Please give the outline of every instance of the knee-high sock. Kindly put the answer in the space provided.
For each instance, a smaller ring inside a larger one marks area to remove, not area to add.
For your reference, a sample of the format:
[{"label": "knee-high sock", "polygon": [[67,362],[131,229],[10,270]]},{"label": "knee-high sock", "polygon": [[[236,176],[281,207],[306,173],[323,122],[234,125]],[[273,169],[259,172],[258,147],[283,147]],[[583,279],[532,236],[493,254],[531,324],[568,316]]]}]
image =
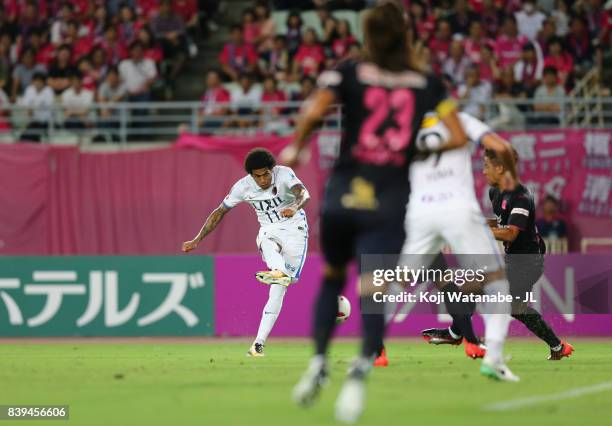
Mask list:
[{"label": "knee-high sock", "polygon": [[282,256],[279,251],[278,245],[272,241],[267,239],[265,239],[261,242],[260,246],[262,253],[262,257],[264,258],[267,265],[270,270],[278,270],[282,271],[286,274],[285,262]]},{"label": "knee-high sock", "polygon": [[531,307],[528,307],[519,314],[513,314],[512,317],[513,317],[521,322],[533,333],[539,338],[548,344],[552,348],[558,347],[561,343],[560,339],[557,336],[552,329],[541,316],[540,313]]},{"label": "knee-high sock", "polygon": [[280,285],[270,285],[269,298],[263,310],[259,328],[255,343],[259,343],[264,344],[274,325],[279,315],[282,305],[284,296],[287,290],[287,287]]},{"label": "knee-high sock", "polygon": [[[488,361],[494,363],[503,363],[503,346],[507,335],[509,324],[511,319],[510,315],[511,309],[510,303],[483,303],[481,307],[482,309],[485,326],[485,341],[487,349],[484,361]],[[509,284],[507,280],[503,279],[489,283],[484,286],[484,294],[495,294],[499,293],[505,295],[509,294]]]},{"label": "knee-high sock", "polygon": [[[363,335],[362,352],[362,356],[366,358],[379,355],[383,347],[383,338],[385,330],[385,316],[382,312],[380,313],[362,314]],[[368,301],[361,300],[361,306],[364,306]],[[366,298],[371,300],[371,296],[363,296],[362,299]]]},{"label": "knee-high sock", "polygon": [[338,311],[338,296],[340,295],[345,283],[345,279],[343,275],[342,277],[334,278],[325,277],[322,284],[314,309],[314,326],[313,335],[315,342],[315,346],[316,354],[324,356],[326,353],[328,345],[336,325],[336,318]]},{"label": "knee-high sock", "polygon": [[460,287],[453,283],[449,283],[441,290],[445,293],[445,304],[448,312],[451,316],[453,320],[451,327],[451,331],[456,335],[462,336],[469,342],[475,344],[479,343],[472,326],[471,316],[476,306],[472,303],[458,302],[451,302],[448,293],[461,293]]}]

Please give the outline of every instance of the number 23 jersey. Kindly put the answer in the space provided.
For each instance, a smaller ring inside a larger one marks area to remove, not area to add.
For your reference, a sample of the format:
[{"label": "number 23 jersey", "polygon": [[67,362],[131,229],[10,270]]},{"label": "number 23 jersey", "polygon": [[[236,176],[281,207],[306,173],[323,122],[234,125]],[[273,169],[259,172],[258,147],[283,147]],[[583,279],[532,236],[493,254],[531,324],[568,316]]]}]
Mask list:
[{"label": "number 23 jersey", "polygon": [[334,169],[379,169],[379,173],[394,175],[398,172],[405,171],[414,151],[413,142],[425,113],[438,110],[441,116],[454,107],[453,101],[449,100],[442,82],[436,76],[428,76],[416,71],[408,70],[397,72],[387,71],[370,62],[347,61],[340,64],[336,69],[323,72],[319,77],[317,83],[318,87],[333,90],[338,103],[342,105],[342,125],[343,135],[339,156]]},{"label": "number 23 jersey", "polygon": [[297,185],[303,185],[291,168],[283,166],[275,166],[272,170],[272,185],[267,189],[263,189],[259,187],[251,175],[246,175],[235,183],[228,194],[222,202],[228,208],[233,208],[241,202],[247,202],[254,208],[259,222],[262,227],[271,226],[279,224],[302,224],[306,227],[306,216],[303,209],[298,210],[291,219],[281,215],[282,211],[294,205],[295,197],[290,189]]}]

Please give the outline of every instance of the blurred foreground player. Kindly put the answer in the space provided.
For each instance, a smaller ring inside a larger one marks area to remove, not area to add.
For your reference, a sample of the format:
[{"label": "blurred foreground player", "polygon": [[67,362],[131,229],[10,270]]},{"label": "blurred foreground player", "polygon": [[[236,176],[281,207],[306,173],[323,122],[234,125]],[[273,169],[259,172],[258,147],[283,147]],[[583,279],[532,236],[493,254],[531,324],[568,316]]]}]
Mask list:
[{"label": "blurred foreground player", "polygon": [[[425,121],[417,138],[416,147],[423,152],[416,156],[410,167],[410,180],[412,188],[406,214],[406,229],[407,239],[402,250],[401,266],[406,266],[410,269],[428,268],[445,245],[449,246],[463,269],[472,271],[485,270],[482,281],[466,282],[460,289],[454,282],[437,282],[437,286],[444,293],[450,313],[461,313],[463,303],[450,301],[449,293],[473,292],[493,297],[499,294],[508,295],[510,291],[503,260],[499,249],[481,211],[474,188],[470,145],[431,154],[426,152],[433,147],[444,146],[448,131],[433,113]],[[503,348],[510,320],[510,303],[501,303],[496,300],[479,303],[485,324],[485,340],[488,350],[481,366],[481,372],[485,375],[502,381],[519,381],[504,363]],[[511,179],[516,175],[512,151],[510,145],[490,131],[488,126],[466,113],[460,112],[459,117],[472,145],[482,144],[498,162],[507,165],[499,179]]]},{"label": "blurred foreground player", "polygon": [[227,212],[241,202],[245,201],[252,205],[258,217],[260,228],[256,241],[258,249],[270,270],[256,273],[256,279],[265,284],[270,285],[269,298],[264,308],[257,336],[247,354],[255,357],[264,356],[264,344],[280,312],[287,287],[298,280],[305,260],[308,243],[308,227],[305,213],[302,209],[310,197],[305,187],[289,167],[277,166],[274,156],[267,150],[255,147],[245,158],[244,167],[248,174],[235,183],[219,207],[210,214],[200,231],[194,239],[183,243],[182,251],[187,252],[195,249],[205,236],[214,230]]},{"label": "blurred foreground player", "polygon": [[[459,146],[466,143],[466,137],[457,117],[456,106],[448,97],[440,80],[416,71],[409,62],[411,54],[407,38],[408,25],[401,10],[395,4],[385,3],[369,9],[364,20],[365,59],[344,62],[335,70],[322,72],[318,81],[318,88],[301,113],[294,143],[281,152],[281,160],[290,165],[297,163],[309,136],[321,121],[332,104],[338,103],[343,106],[343,136],[339,156],[327,184],[322,210],[321,229],[321,245],[325,260],[322,285],[314,309],[314,326],[315,354],[308,368],[294,389],[292,398],[300,405],[311,405],[327,378],[326,352],[334,329],[339,297],[345,284],[347,264],[352,260],[366,254],[398,255],[404,241],[403,220],[409,191],[407,167],[414,151],[413,141],[426,111],[436,111],[450,131],[450,146]],[[360,268],[360,287],[363,327],[363,342],[361,354],[353,364],[336,403],[336,419],[352,424],[360,416],[365,400],[364,380],[372,366],[374,357],[381,347],[385,327],[383,313],[363,313],[364,304],[371,303],[373,293],[382,289],[372,286],[371,271]]]}]

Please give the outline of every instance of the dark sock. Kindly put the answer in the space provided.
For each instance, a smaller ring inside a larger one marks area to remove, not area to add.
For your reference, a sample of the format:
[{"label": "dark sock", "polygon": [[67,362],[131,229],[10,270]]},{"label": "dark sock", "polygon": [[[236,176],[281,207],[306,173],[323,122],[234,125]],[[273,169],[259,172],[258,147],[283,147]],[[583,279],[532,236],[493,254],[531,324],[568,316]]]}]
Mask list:
[{"label": "dark sock", "polygon": [[[362,355],[367,358],[379,355],[379,354],[383,347],[383,339],[385,328],[385,321],[384,314],[380,313],[371,313],[369,314],[362,314],[363,334]],[[362,307],[371,300],[371,296],[362,297],[361,305]]]},{"label": "dark sock", "polygon": [[453,320],[451,327],[452,332],[457,335],[463,336],[469,343],[477,344],[479,343],[472,326],[471,317],[475,309],[475,303],[453,302],[449,301],[448,293],[461,293],[460,287],[453,283],[449,283],[441,290],[445,293],[445,304],[447,309]]},{"label": "dark sock", "polygon": [[314,329],[313,336],[315,341],[316,351],[316,355],[325,355],[330,340],[336,325],[336,318],[338,311],[338,297],[341,293],[344,283],[344,277],[340,278],[324,278],[314,309]]},{"label": "dark sock", "polygon": [[551,348],[559,346],[561,342],[554,332],[538,312],[531,307],[527,307],[521,314],[512,314],[513,317],[521,322],[533,333],[539,338],[547,343]]}]

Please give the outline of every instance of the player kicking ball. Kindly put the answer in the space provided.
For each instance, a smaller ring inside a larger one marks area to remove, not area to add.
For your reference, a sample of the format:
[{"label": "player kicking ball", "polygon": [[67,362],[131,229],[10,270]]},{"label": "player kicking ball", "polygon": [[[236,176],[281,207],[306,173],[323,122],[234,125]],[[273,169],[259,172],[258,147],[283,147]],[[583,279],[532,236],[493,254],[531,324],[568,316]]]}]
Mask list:
[{"label": "player kicking ball", "polygon": [[208,217],[204,225],[194,239],[183,243],[182,249],[185,253],[194,250],[202,240],[216,228],[227,212],[241,202],[248,202],[255,210],[260,226],[256,241],[258,249],[269,270],[255,273],[257,280],[270,286],[268,300],[264,308],[257,336],[247,354],[253,357],[264,357],[264,345],[279,315],[288,286],[298,281],[306,256],[308,241],[308,227],[305,213],[303,208],[310,198],[308,191],[290,167],[277,166],[274,156],[268,151],[262,148],[255,148],[249,152],[244,161],[244,169],[248,174],[236,182],[221,204]]}]

